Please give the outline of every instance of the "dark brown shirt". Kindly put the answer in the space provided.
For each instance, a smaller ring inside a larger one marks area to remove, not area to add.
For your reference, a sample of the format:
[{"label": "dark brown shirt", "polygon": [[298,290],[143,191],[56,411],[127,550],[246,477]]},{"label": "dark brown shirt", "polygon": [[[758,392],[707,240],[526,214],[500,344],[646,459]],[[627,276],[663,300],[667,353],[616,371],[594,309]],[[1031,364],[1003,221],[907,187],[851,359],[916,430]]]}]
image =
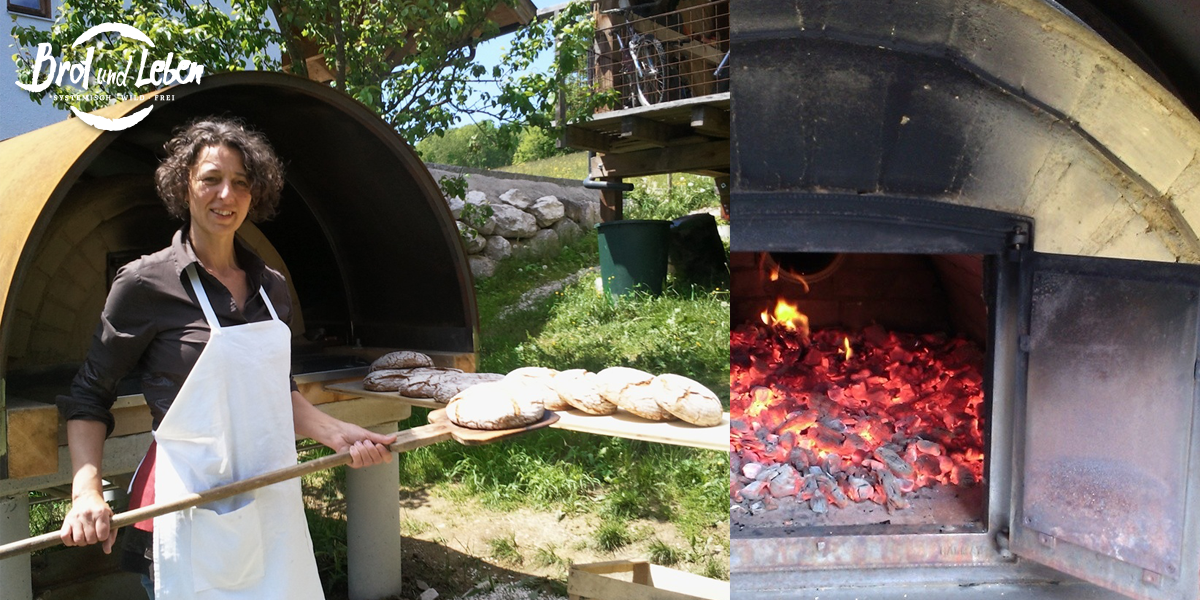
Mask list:
[{"label": "dark brown shirt", "polygon": [[228,289],[201,267],[187,238],[185,228],[175,233],[171,246],[131,262],[118,271],[109,293],[87,357],[74,379],[69,394],[57,397],[58,407],[64,419],[96,420],[106,424],[110,435],[115,423],[110,409],[115,401],[117,382],[132,372],[140,373],[141,386],[156,429],[208,341],[210,331],[185,269],[189,264],[197,263],[197,272],[222,327],[271,319],[271,315],[259,291],[260,286],[265,290],[281,320],[290,325],[291,301],[286,282],[279,272],[269,267],[239,240],[235,244],[236,263],[247,273],[250,295],[243,310],[238,309]]}]

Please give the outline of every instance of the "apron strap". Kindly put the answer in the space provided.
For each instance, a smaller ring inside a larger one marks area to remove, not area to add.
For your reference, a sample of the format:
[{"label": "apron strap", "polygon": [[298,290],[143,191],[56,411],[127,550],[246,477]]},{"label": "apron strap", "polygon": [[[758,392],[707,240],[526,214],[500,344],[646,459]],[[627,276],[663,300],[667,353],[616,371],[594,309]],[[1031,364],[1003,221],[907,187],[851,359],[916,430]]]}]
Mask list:
[{"label": "apron strap", "polygon": [[261,285],[259,292],[273,320],[279,320],[276,311],[273,306],[272,301],[266,293],[264,288]]},{"label": "apron strap", "polygon": [[192,285],[210,328],[214,330],[220,330],[221,327],[206,293],[197,274],[194,262],[186,267],[187,272]]}]

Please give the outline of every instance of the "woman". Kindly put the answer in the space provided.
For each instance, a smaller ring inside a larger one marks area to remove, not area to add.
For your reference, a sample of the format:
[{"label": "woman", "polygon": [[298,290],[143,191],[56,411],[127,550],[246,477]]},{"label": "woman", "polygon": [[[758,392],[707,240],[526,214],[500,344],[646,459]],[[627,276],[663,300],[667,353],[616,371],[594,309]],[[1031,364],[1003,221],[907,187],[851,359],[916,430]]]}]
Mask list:
[{"label": "woman", "polygon": [[[387,445],[396,440],[329,417],[312,406],[289,381],[291,302],[285,280],[234,236],[244,220],[262,221],[274,213],[283,183],[282,165],[264,138],[229,119],[206,119],[195,122],[166,143],[167,156],[156,172],[157,191],[171,213],[185,221],[169,247],[125,265],[115,278],[87,359],[72,383],[70,396],[59,396],[58,404],[66,421],[73,468],[72,505],[60,533],[66,546],[103,542],[104,552],[110,552],[117,532],[110,525],[112,511],[101,495],[102,444],[113,427],[112,407],[117,381],[136,368],[141,371],[142,388],[153,417],[155,440],[133,480],[130,509],[224,484],[295,463],[294,436],[309,437],[335,450],[350,452],[354,468],[392,461]],[[297,480],[290,480],[222,502],[138,523],[127,537],[122,565],[141,574],[151,598],[229,597],[256,598],[321,598]]]}]

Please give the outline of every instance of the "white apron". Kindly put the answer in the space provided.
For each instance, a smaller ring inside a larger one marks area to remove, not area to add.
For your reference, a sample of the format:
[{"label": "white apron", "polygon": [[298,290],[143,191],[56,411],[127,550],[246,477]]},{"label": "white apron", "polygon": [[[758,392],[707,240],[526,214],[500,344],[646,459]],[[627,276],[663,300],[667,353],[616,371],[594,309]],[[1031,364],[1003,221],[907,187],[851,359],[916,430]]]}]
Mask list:
[{"label": "white apron", "polygon": [[[221,328],[193,265],[186,269],[211,330],[210,339],[155,433],[157,448],[155,480],[155,502],[167,501],[297,463],[289,382],[290,362],[290,331],[279,319],[264,289],[258,290],[272,315],[271,320]],[[153,540],[155,599],[324,600],[304,513],[299,479],[292,479],[225,500],[154,518]]]}]

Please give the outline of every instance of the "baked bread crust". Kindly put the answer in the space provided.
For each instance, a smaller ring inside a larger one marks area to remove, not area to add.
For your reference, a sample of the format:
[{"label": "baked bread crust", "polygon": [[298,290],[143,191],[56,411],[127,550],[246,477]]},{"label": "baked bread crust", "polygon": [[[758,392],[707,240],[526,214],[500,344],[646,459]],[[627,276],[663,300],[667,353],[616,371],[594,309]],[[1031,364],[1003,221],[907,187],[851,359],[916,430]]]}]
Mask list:
[{"label": "baked bread crust", "polygon": [[656,386],[652,386],[654,375],[639,370],[626,367],[609,367],[597,373],[597,381],[601,395],[604,399],[616,405],[621,409],[648,420],[663,421],[675,419],[674,415],[662,409],[655,398]]},{"label": "baked bread crust", "polygon": [[565,410],[571,408],[570,404],[561,399],[553,383],[559,372],[553,369],[542,367],[522,367],[509,372],[504,378],[524,387],[525,393],[541,401],[546,410]]},{"label": "baked bread crust", "polygon": [[427,355],[413,351],[396,351],[384,355],[375,360],[370,366],[369,371],[407,369],[422,367],[433,367],[433,360]]},{"label": "baked bread crust", "polygon": [[653,385],[656,389],[655,396],[660,407],[683,421],[699,426],[706,427],[722,424],[723,409],[720,401],[716,394],[696,381],[680,375],[667,373],[656,376]]},{"label": "baked bread crust", "polygon": [[588,414],[600,416],[614,414],[618,409],[617,405],[604,399],[600,392],[596,374],[582,369],[573,369],[560,372],[553,378],[553,386],[560,399],[571,407],[579,410]]},{"label": "baked bread crust", "polygon": [[446,407],[446,414],[452,423],[467,428],[487,430],[514,429],[537,422],[544,415],[544,408],[541,403],[523,396],[521,386],[505,380],[475,385],[457,394]]}]

